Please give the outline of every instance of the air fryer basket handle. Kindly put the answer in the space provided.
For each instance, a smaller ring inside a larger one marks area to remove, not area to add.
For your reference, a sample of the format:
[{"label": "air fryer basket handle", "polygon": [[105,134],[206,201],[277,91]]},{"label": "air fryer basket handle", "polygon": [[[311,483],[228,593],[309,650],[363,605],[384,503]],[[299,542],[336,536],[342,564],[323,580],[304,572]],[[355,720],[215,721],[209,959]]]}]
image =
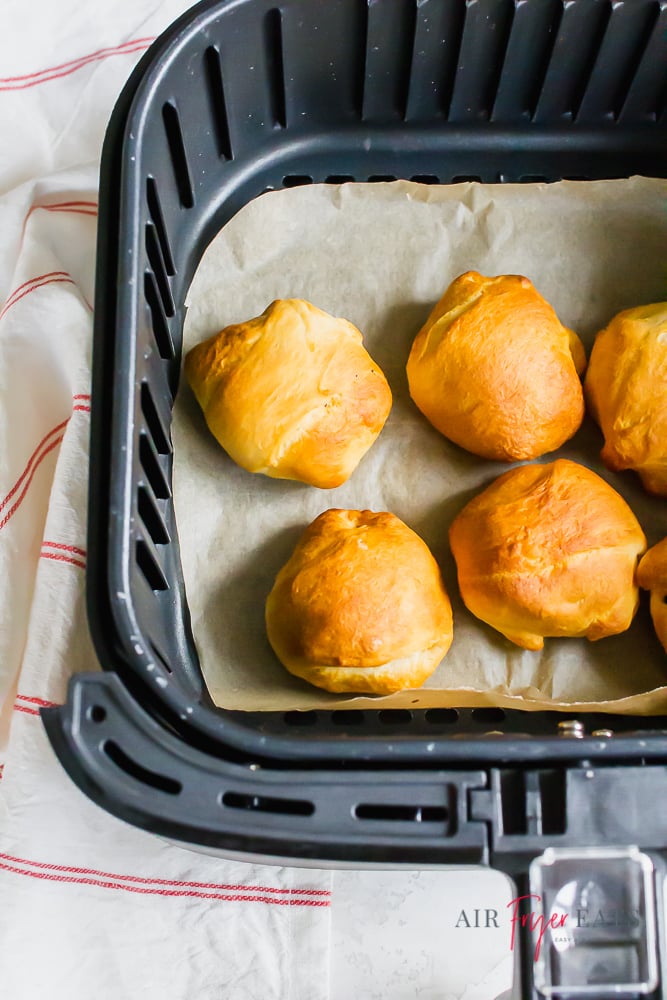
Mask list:
[{"label": "air fryer basket handle", "polygon": [[[663,853],[667,853],[667,770],[661,766],[564,768],[565,816],[562,833],[550,832],[557,823],[553,815],[546,823],[534,795],[536,781],[529,777],[522,791],[516,780],[505,781],[497,768],[482,770],[384,771],[381,783],[377,771],[360,768],[347,771],[342,784],[339,771],[305,770],[293,765],[221,758],[188,744],[138,703],[114,673],[79,674],[71,679],[66,704],[40,712],[52,746],[71,778],[83,792],[113,815],[153,833],[240,860],[324,867],[393,867],[400,855],[400,867],[425,868],[447,864],[490,865],[513,878],[519,896],[529,894],[528,869],[532,860],[553,845],[576,847],[636,843],[656,858],[656,870],[664,879]],[[520,928],[523,999],[539,1000],[533,986],[533,943],[528,926]],[[661,883],[657,887],[660,965],[664,967],[664,925]],[[542,787],[553,795],[555,786],[552,773]],[[667,1000],[663,986],[650,996],[655,1000]]]}]

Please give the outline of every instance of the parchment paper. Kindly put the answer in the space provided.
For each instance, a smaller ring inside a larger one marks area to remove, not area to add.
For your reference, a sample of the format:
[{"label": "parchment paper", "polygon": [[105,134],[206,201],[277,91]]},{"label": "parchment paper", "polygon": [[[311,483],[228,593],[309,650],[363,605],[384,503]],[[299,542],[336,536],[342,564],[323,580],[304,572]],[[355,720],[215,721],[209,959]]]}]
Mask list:
[{"label": "parchment paper", "polygon": [[[509,467],[472,456],[434,431],[409,399],[405,365],[413,338],[444,289],[460,273],[473,268],[485,274],[518,273],[529,277],[567,325],[579,333],[589,352],[595,334],[621,309],[666,298],[667,183],[636,177],[617,181],[485,186],[475,183],[433,187],[404,182],[305,187],[267,194],[246,206],[211,243],[191,284],[184,350],[226,326],[256,316],[275,298],[300,297],[357,325],[372,356],[384,370],[393,391],[393,409],[384,430],[346,485],[329,491],[250,474],[238,468],[215,442],[183,378],[174,413],[174,497],[192,625],[206,683],[217,705],[241,710],[278,710],[354,706],[414,707],[499,705],[504,707],[594,710],[654,714],[667,711],[667,660],[652,630],[646,593],[630,631],[592,643],[575,639],[547,639],[543,653],[522,650],[473,617],[462,604],[447,538],[448,526],[467,501]],[[275,577],[307,524],[329,506],[393,511],[425,539],[441,566],[454,611],[454,640],[449,653],[423,688],[382,698],[330,695],[288,674],[273,654],[264,631],[264,602]],[[580,432],[559,451],[537,461],[547,462],[561,454],[588,465],[610,482],[630,503],[652,544],[667,533],[667,503],[647,496],[633,473],[611,474],[600,464],[601,433],[588,415]]]}]

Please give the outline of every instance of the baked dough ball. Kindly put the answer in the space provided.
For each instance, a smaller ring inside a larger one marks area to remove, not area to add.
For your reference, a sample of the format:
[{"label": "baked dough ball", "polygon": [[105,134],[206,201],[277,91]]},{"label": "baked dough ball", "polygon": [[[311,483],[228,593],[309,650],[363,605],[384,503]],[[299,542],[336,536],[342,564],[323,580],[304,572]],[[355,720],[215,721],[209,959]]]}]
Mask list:
[{"label": "baked dough ball", "polygon": [[281,662],[292,673],[328,691],[386,694],[421,685],[433,672],[452,644],[452,609],[436,561],[423,540],[392,513],[333,509],[320,514],[307,528],[287,563],[279,572],[266,602],[266,624],[269,641]]},{"label": "baked dough ball", "polygon": [[639,564],[637,572],[637,580],[640,587],[650,591],[650,610],[656,633],[660,642],[667,653],[667,537],[646,552]]},{"label": "baked dough ball", "polygon": [[585,383],[585,392],[590,411],[602,430],[606,442],[600,455],[606,466],[615,471],[630,469],[637,471],[647,492],[667,497],[667,302],[630,309],[617,314],[595,339]]},{"label": "baked dough ball", "polygon": [[584,636],[592,641],[627,630],[639,605],[635,575],[638,558],[647,546],[643,531],[627,504],[607,483],[590,470],[569,460],[558,460],[550,464],[521,466],[504,474],[465,506],[450,527],[450,543],[456,563],[461,594],[468,610],[522,648],[541,650],[545,636]]},{"label": "baked dough ball", "polygon": [[260,317],[228,327],[188,352],[184,370],[212,433],[234,461],[247,470],[277,478],[298,480],[320,488],[334,488],[347,480],[381,431],[391,408],[391,392],[383,374],[364,348],[360,331],[346,320],[335,318],[302,299],[274,300]]},{"label": "baked dough ball", "polygon": [[457,278],[440,299],[414,341],[407,365],[410,393],[418,408],[444,436],[477,455],[494,460],[507,461],[532,459],[558,448],[578,430],[584,415],[583,391],[579,377],[585,366],[585,352],[577,335],[562,325],[554,311],[525,276],[506,275],[490,278],[470,270]]}]

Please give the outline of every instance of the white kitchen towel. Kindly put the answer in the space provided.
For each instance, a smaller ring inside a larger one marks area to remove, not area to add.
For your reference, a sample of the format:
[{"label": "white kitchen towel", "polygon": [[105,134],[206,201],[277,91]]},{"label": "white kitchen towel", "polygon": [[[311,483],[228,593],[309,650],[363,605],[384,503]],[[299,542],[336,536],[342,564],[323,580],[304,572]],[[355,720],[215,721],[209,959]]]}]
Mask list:
[{"label": "white kitchen towel", "polygon": [[189,5],[177,0],[95,0],[85,6],[73,0],[2,0],[0,24],[0,597],[0,996],[9,1000],[134,1000],[138,997],[159,1000],[324,1000],[328,995],[330,873],[249,865],[199,855],[123,824],[88,801],[59,767],[44,734],[38,708],[64,700],[68,676],[97,667],[85,619],[86,511],[94,262],[97,215],[97,178],[102,137],[115,99],[134,64],[151,40]]}]

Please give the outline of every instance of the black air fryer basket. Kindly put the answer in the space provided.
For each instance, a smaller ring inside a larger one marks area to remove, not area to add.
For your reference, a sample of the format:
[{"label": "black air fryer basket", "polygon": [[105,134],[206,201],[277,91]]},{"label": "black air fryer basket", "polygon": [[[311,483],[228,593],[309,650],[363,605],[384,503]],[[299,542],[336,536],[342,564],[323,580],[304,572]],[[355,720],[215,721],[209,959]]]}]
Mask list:
[{"label": "black air fryer basket", "polygon": [[206,693],[190,628],[171,495],[171,411],[179,376],[185,293],[207,243],[244,204],[266,190],[313,182],[407,178],[429,183],[476,179],[484,182],[667,176],[665,100],[667,5],[649,0],[208,0],[182,17],[150,49],[125,87],[109,127],[102,160],[96,294],[87,587],[91,628],[103,671],[73,677],[65,706],[43,712],[50,740],[69,774],[91,798],[116,815],[147,830],[225,853],[324,864],[491,864],[519,876],[548,845],[636,844],[654,852],[667,846],[667,720],[585,715],[586,731],[562,714],[453,709],[244,713],[216,709]]}]

